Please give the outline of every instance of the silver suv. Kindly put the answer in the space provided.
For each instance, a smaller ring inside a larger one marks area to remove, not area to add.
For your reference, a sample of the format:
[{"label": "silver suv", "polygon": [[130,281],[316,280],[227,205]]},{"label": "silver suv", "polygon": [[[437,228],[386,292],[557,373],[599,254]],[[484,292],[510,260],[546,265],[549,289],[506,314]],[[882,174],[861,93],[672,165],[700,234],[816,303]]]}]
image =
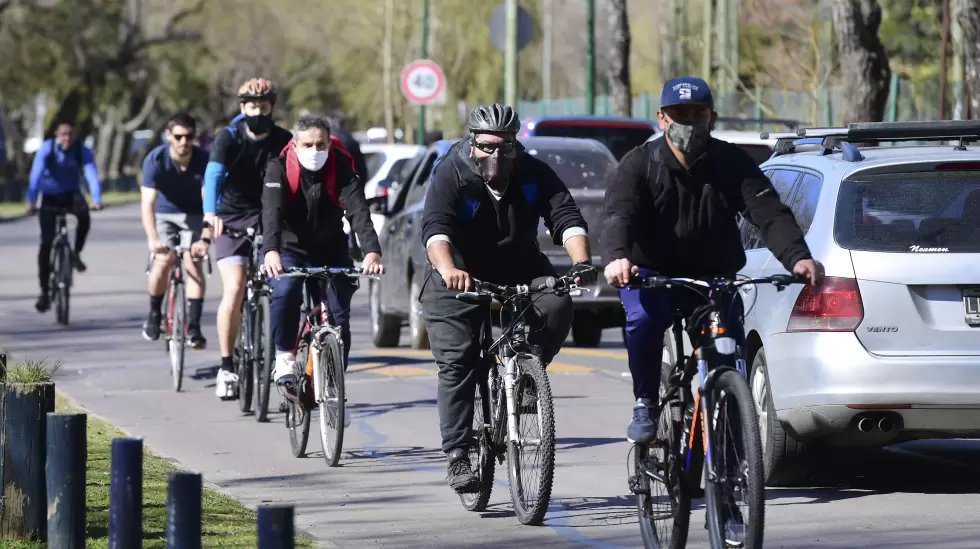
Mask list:
[{"label": "silver suv", "polygon": [[[980,121],[852,124],[849,128],[800,130],[795,136],[780,135],[772,158],[760,165],[803,228],[814,256],[826,265],[827,282],[819,289],[797,284],[782,292],[763,286],[743,286],[750,380],[760,419],[768,484],[792,484],[806,480],[808,450],[815,444],[831,446],[879,446],[923,438],[970,438],[980,436],[980,148],[964,144],[980,140]],[[786,272],[761,241],[756,227],[741,220],[747,264],[740,274],[754,277]],[[895,146],[858,148],[855,144],[873,142]]]}]

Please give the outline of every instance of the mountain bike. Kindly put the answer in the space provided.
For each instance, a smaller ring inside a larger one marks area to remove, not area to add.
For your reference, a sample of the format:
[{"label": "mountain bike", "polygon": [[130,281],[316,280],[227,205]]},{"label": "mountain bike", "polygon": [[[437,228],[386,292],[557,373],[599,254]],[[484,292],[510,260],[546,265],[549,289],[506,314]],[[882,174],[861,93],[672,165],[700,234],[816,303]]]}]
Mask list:
[{"label": "mountain bike", "polygon": [[[170,267],[168,288],[166,294],[167,311],[166,322],[162,331],[166,351],[170,358],[171,371],[174,391],[181,391],[186,347],[187,309],[187,300],[185,290],[185,276],[183,258],[185,253],[190,252],[191,246],[190,239],[191,235],[190,231],[180,231],[179,233],[170,235],[167,245],[176,258]],[[209,257],[194,258],[195,262],[206,261],[207,275],[209,279],[212,271]],[[151,250],[146,269],[146,274],[150,273],[155,254]]]},{"label": "mountain bike", "polygon": [[327,465],[333,467],[339,463],[345,427],[349,424],[346,408],[344,351],[340,327],[331,324],[328,311],[325,292],[321,292],[323,303],[314,303],[307,286],[310,280],[322,285],[337,276],[344,276],[356,279],[364,278],[378,279],[378,275],[365,275],[357,268],[312,267],[308,268],[289,268],[280,276],[304,278],[300,326],[295,355],[297,364],[301,366],[298,379],[292,390],[286,390],[284,396],[287,408],[285,425],[289,431],[293,456],[304,457],[308,440],[311,414],[314,408],[319,408],[319,424],[321,443]]},{"label": "mountain bike", "polygon": [[273,363],[275,354],[271,331],[270,312],[271,289],[265,276],[259,267],[262,262],[261,256],[262,236],[254,228],[250,227],[242,233],[225,227],[224,232],[233,238],[246,238],[252,247],[246,272],[246,295],[242,303],[241,325],[239,331],[234,353],[235,366],[238,377],[238,395],[240,411],[246,414],[253,411],[257,422],[268,422],[269,401]]},{"label": "mountain bike", "polygon": [[[472,511],[486,510],[493,487],[495,460],[502,464],[506,454],[511,497],[518,520],[524,525],[540,525],[544,518],[550,501],[553,482],[555,451],[554,406],[549,382],[539,349],[527,343],[528,327],[523,317],[532,307],[534,294],[546,292],[562,295],[579,288],[571,277],[549,277],[544,284],[534,285],[505,286],[473,280],[474,291],[457,293],[456,298],[465,302],[490,305],[492,298],[502,302],[501,314],[510,314],[509,323],[498,339],[493,339],[490,318],[484,322],[481,344],[484,370],[478,373],[474,405],[473,434],[468,453],[481,486],[476,493],[460,493],[463,508]],[[535,463],[540,473],[535,480],[532,475]]]},{"label": "mountain bike", "polygon": [[70,307],[69,302],[74,270],[73,253],[68,234],[67,219],[67,214],[73,211],[68,208],[61,208],[47,207],[41,206],[44,211],[53,211],[56,215],[56,235],[52,245],[50,261],[51,266],[49,278],[49,301],[54,304],[57,323],[67,327],[69,323]]},{"label": "mountain bike", "polygon": [[[673,317],[672,332],[678,357],[675,364],[662,363],[657,438],[649,444],[633,444],[633,471],[628,480],[630,491],[636,495],[640,527],[645,547],[649,549],[681,549],[686,546],[692,499],[699,496],[703,477],[707,528],[712,549],[761,549],[763,541],[764,519],[764,476],[758,418],[747,382],[743,352],[729,333],[720,304],[722,299],[745,284],[774,284],[779,292],[792,283],[804,281],[794,276],[781,274],[763,278],[739,279],[719,278],[707,281],[683,278],[639,277],[630,284],[630,288],[661,289],[666,288],[696,292],[705,299],[705,305],[695,309],[688,319],[675,310]],[[694,350],[692,357],[683,355],[683,332],[685,325]],[[691,385],[695,375],[700,376],[697,395],[692,394]],[[736,506],[740,499],[744,504],[744,511]]]}]

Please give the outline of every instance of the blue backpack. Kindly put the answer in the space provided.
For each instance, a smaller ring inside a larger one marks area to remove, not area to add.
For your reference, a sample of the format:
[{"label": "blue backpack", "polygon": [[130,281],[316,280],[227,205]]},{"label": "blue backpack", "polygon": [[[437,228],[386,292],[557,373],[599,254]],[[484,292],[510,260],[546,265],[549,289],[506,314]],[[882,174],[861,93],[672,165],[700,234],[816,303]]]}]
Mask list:
[{"label": "blue backpack", "polygon": [[[71,152],[75,155],[74,156],[78,170],[82,170],[83,164],[82,153],[83,145],[80,141],[76,141],[72,146],[72,150],[70,151],[66,151],[66,157]],[[50,139],[50,148],[47,153],[44,161],[45,167],[49,174],[51,174],[53,165],[55,151],[57,144],[54,139]],[[41,146],[45,146],[43,142]]]},{"label": "blue backpack", "polygon": [[244,140],[242,135],[237,130],[237,123],[245,118],[245,114],[239,114],[230,121],[229,125],[225,126],[224,129],[227,130],[238,145],[238,151],[233,161],[226,166],[226,171],[230,172],[231,168],[238,162],[243,155],[244,151]]}]

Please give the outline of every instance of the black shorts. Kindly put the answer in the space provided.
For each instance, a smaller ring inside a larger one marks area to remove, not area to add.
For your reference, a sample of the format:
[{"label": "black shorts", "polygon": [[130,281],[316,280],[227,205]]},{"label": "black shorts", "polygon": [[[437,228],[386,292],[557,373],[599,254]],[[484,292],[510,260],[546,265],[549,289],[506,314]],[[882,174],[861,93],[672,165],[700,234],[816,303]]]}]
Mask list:
[{"label": "black shorts", "polygon": [[[251,244],[245,235],[233,238],[225,232],[214,241],[216,260],[219,267],[226,265],[247,265],[251,254]],[[225,229],[231,229],[237,232],[244,232],[249,228],[253,228],[260,234],[261,211],[239,213],[219,214]]]}]

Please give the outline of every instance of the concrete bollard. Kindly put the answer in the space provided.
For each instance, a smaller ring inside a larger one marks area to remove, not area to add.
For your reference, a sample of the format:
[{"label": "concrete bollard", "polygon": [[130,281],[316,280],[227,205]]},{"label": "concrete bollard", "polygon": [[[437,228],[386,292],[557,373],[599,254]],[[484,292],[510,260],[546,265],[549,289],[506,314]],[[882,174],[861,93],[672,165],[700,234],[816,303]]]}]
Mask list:
[{"label": "concrete bollard", "polygon": [[114,438],[111,443],[111,467],[108,532],[108,549],[142,549],[142,522],[143,446],[142,438]]},{"label": "concrete bollard", "polygon": [[260,506],[257,513],[257,533],[258,549],[294,549],[294,506]]},{"label": "concrete bollard", "polygon": [[166,540],[166,549],[202,549],[202,478],[200,474],[181,472],[171,472],[168,477],[168,490]]},{"label": "concrete bollard", "polygon": [[0,422],[3,426],[3,438],[0,443],[0,540],[27,540],[46,541],[47,529],[47,507],[45,465],[47,444],[46,429],[47,422],[46,413],[54,411],[55,399],[55,383],[9,383],[0,386]]},{"label": "concrete bollard", "polygon": [[86,533],[86,481],[87,459],[87,414],[48,413],[46,430],[47,444],[47,454],[45,467],[47,492],[47,549],[84,549]]}]

